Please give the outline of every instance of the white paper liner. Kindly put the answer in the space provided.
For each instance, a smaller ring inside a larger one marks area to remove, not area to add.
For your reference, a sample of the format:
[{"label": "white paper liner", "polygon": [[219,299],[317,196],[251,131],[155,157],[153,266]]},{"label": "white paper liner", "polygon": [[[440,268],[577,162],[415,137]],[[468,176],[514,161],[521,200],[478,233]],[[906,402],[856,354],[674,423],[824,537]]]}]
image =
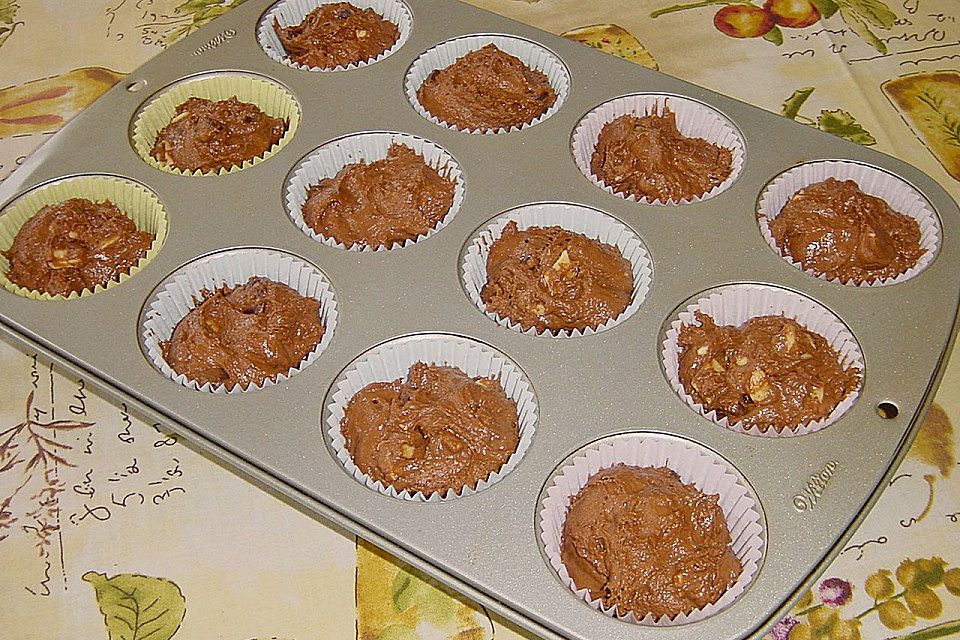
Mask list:
[{"label": "white paper liner", "polygon": [[[133,125],[132,143],[135,150],[144,161],[157,169],[178,175],[201,176],[214,176],[227,174],[248,168],[271,157],[292,139],[298,128],[301,115],[300,107],[292,93],[275,81],[258,75],[235,72],[218,72],[199,76],[175,83],[163,89],[148,100],[135,117]],[[150,155],[160,131],[170,123],[177,107],[191,97],[197,97],[215,101],[226,100],[235,95],[239,101],[253,104],[269,116],[288,120],[286,129],[279,141],[260,155],[236,165],[206,172],[198,170],[190,172],[159,161]]]},{"label": "white paper liner", "polygon": [[[735,468],[717,454],[695,443],[671,436],[654,433],[636,433],[591,446],[557,471],[541,505],[540,535],[548,562],[567,586],[580,598],[606,615],[642,625],[673,626],[702,620],[724,609],[742,595],[759,571],[765,551],[766,535],[763,518],[753,491]],[[563,527],[570,502],[591,477],[601,470],[621,464],[644,467],[668,467],[678,474],[684,483],[693,484],[703,493],[717,495],[732,539],[731,547],[743,566],[739,579],[713,604],[670,618],[663,616],[657,619],[650,613],[639,620],[632,612],[621,614],[616,607],[605,608],[600,599],[592,599],[588,589],[578,589],[563,564],[560,551]]]},{"label": "white paper liner", "polygon": [[[141,338],[145,353],[156,368],[169,378],[188,388],[217,394],[246,392],[278,384],[298,373],[315,361],[331,341],[336,329],[338,315],[337,304],[332,288],[325,275],[312,265],[287,253],[269,249],[250,248],[225,250],[195,260],[178,269],[167,282],[152,294],[141,330]],[[212,292],[223,286],[232,287],[246,283],[252,276],[261,276],[288,285],[302,295],[320,300],[319,314],[325,330],[320,342],[297,366],[260,385],[250,384],[245,390],[238,384],[228,391],[225,385],[199,384],[174,371],[164,360],[159,343],[170,339],[176,326],[196,305],[204,289]]]},{"label": "white paper liner", "polygon": [[[764,190],[758,202],[757,217],[761,233],[770,248],[792,266],[824,280],[849,286],[884,286],[903,282],[917,275],[931,263],[939,250],[941,233],[939,218],[929,203],[920,192],[903,180],[883,170],[854,162],[829,160],[802,164],[782,173],[772,180]],[[778,247],[770,231],[770,221],[777,217],[791,197],[803,188],[830,178],[855,181],[863,192],[884,199],[894,211],[916,219],[920,229],[920,247],[926,250],[915,265],[899,276],[855,284],[852,280],[843,281],[839,278],[827,278],[826,274],[819,274],[804,268]]]},{"label": "white paper liner", "polygon": [[393,54],[409,39],[412,23],[412,13],[404,3],[398,0],[345,0],[359,9],[372,9],[384,19],[398,27],[399,37],[393,45],[375,57],[366,60],[333,67],[313,67],[294,62],[288,56],[273,27],[275,17],[282,28],[300,24],[311,11],[319,6],[344,0],[284,0],[271,7],[263,16],[259,24],[257,36],[261,48],[272,60],[293,68],[315,72],[336,72],[357,69],[377,62]]},{"label": "white paper liner", "polygon": [[[739,176],[743,167],[745,150],[744,140],[735,126],[730,120],[712,108],[700,102],[674,95],[658,94],[636,94],[620,97],[602,104],[586,114],[577,125],[572,136],[572,150],[576,164],[585,177],[603,190],[627,200],[645,204],[670,205],[694,203],[713,197],[726,190]],[[701,138],[712,144],[732,150],[732,168],[730,176],[720,184],[704,194],[678,201],[643,198],[618,192],[594,175],[591,169],[591,161],[601,131],[606,124],[620,117],[629,114],[640,118],[654,113],[661,114],[666,106],[675,114],[677,127],[681,134],[689,138]]]},{"label": "white paper liner", "polygon": [[140,183],[127,178],[105,174],[87,174],[60,179],[42,185],[20,195],[0,210],[0,252],[9,250],[22,226],[44,207],[61,203],[72,198],[85,198],[94,202],[110,201],[126,216],[132,220],[138,231],[145,231],[154,236],[154,240],[144,256],[126,272],[105,284],[97,284],[92,290],[87,288],[80,292],[73,291],[67,296],[50,294],[20,286],[9,280],[6,275],[10,265],[8,258],[0,256],[0,287],[23,297],[44,300],[61,300],[74,299],[103,291],[124,282],[135,275],[149,264],[164,244],[168,230],[168,218],[167,213],[157,194]]},{"label": "white paper liner", "polygon": [[[408,70],[405,81],[405,89],[409,100],[419,114],[434,123],[453,130],[476,134],[495,134],[522,130],[546,120],[560,109],[566,99],[570,84],[569,72],[557,56],[539,44],[514,36],[491,34],[481,34],[461,37],[439,44],[420,55]],[[424,109],[418,100],[417,93],[421,85],[431,72],[448,67],[468,53],[480,49],[489,44],[495,44],[501,51],[519,58],[527,67],[544,73],[557,95],[555,103],[541,115],[527,123],[509,128],[485,129],[463,129],[441,120]]]},{"label": "white paper liner", "polygon": [[[562,203],[536,203],[519,207],[505,212],[480,229],[471,239],[464,256],[462,267],[462,278],[467,295],[482,312],[500,325],[528,335],[559,337],[577,337],[602,332],[620,324],[633,315],[646,298],[652,279],[652,263],[646,248],[638,236],[628,227],[614,218],[598,210],[581,205]],[[631,264],[634,286],[631,302],[620,315],[595,328],[580,330],[537,331],[535,327],[523,329],[520,324],[498,314],[487,311],[480,292],[487,282],[487,260],[491,246],[501,237],[503,229],[512,221],[516,222],[519,230],[535,227],[559,226],[565,229],[616,247]]]},{"label": "white paper liner", "polygon": [[[532,388],[525,375],[515,363],[499,351],[472,339],[446,334],[427,334],[397,338],[375,347],[350,364],[330,397],[325,428],[336,456],[348,473],[364,485],[385,495],[406,500],[434,502],[472,495],[493,485],[513,470],[521,461],[533,438],[538,416],[538,409]],[[475,489],[468,486],[448,490],[444,498],[437,491],[427,496],[420,492],[401,491],[372,478],[357,468],[345,446],[345,440],[339,428],[345,409],[354,395],[370,383],[407,379],[409,368],[417,362],[458,367],[470,377],[489,377],[499,381],[507,396],[516,401],[520,435],[518,447],[501,469],[478,482]]]},{"label": "white paper liner", "polygon": [[[373,132],[352,135],[326,143],[303,159],[289,180],[285,192],[286,211],[299,229],[312,238],[329,246],[356,251],[381,251],[410,246],[435,234],[448,225],[459,211],[464,197],[464,181],[459,165],[453,157],[440,146],[414,135],[392,132]],[[385,158],[389,148],[394,142],[407,146],[423,157],[428,165],[438,170],[441,176],[454,181],[454,197],[450,208],[442,220],[426,233],[389,247],[382,245],[374,247],[357,244],[348,247],[333,238],[315,232],[303,218],[302,207],[306,200],[309,187],[318,184],[321,179],[334,177],[344,166],[364,160],[369,164]]]},{"label": "white paper liner", "polygon": [[[737,432],[766,437],[792,437],[816,432],[834,423],[856,402],[862,386],[865,369],[862,351],[856,339],[843,322],[826,308],[810,299],[787,290],[765,285],[732,285],[719,287],[690,305],[672,320],[663,342],[662,361],[666,376],[672,388],[690,407],[717,424]],[[746,428],[738,424],[732,426],[726,418],[718,418],[715,411],[708,411],[685,392],[679,378],[679,354],[678,339],[681,325],[700,325],[693,317],[696,310],[711,316],[717,325],[741,326],[751,318],[769,315],[781,315],[796,321],[806,329],[822,336],[840,355],[839,361],[844,370],[854,367],[860,370],[860,381],[856,388],[849,393],[826,418],[799,426],[795,429],[785,428],[779,433],[771,426],[764,432],[754,426]]]}]

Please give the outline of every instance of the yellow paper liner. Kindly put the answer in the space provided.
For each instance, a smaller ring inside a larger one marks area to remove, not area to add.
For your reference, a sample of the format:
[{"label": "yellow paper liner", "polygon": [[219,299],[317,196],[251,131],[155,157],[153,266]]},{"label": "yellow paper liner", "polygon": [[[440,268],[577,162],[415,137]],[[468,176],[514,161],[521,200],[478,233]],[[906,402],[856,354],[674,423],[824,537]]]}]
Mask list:
[{"label": "yellow paper liner", "polygon": [[[233,73],[218,73],[213,75],[204,75],[168,86],[148,101],[137,115],[134,123],[132,142],[135,150],[145,162],[158,169],[178,175],[203,176],[224,175],[250,167],[274,155],[292,138],[298,128],[301,112],[296,99],[288,90],[275,82],[256,75]],[[241,101],[254,104],[267,115],[288,120],[287,128],[280,140],[263,154],[228,168],[222,168],[215,172],[184,171],[158,161],[150,155],[160,130],[169,124],[174,115],[177,106],[193,96],[216,101],[229,99],[234,96]]]},{"label": "yellow paper liner", "polygon": [[129,179],[107,175],[84,175],[57,180],[40,186],[21,195],[4,208],[0,217],[0,252],[10,249],[16,235],[25,223],[45,206],[61,203],[72,198],[83,198],[96,202],[108,200],[133,221],[138,230],[154,234],[154,241],[144,258],[127,273],[104,285],[97,285],[93,290],[85,289],[81,293],[73,292],[68,296],[55,295],[22,287],[10,281],[6,275],[10,267],[9,261],[0,254],[0,282],[4,289],[23,297],[41,300],[66,300],[93,294],[121,283],[134,275],[153,259],[163,245],[168,229],[167,214],[157,195],[142,185]]}]

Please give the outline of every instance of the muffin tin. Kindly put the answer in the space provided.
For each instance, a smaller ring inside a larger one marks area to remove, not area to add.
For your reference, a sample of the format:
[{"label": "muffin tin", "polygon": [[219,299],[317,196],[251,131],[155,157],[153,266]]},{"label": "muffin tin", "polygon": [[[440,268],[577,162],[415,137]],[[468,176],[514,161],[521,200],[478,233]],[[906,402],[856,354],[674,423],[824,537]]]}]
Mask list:
[{"label": "muffin tin", "polygon": [[[960,276],[960,210],[936,182],[902,162],[689,84],[472,7],[440,0],[405,0],[412,17],[408,40],[387,57],[358,69],[316,73],[275,62],[258,45],[257,28],[273,1],[249,0],[140,68],[80,115],[0,185],[0,202],[6,207],[25,193],[77,175],[104,174],[138,182],[156,194],[168,215],[168,235],[151,262],[116,286],[71,300],[37,300],[0,289],[0,325],[14,339],[53,358],[250,477],[373,542],[542,637],[581,640],[756,638],[769,629],[839,552],[902,459],[934,393],[955,336]],[[546,559],[539,526],[542,499],[566,460],[593,444],[626,434],[652,434],[712,452],[743,477],[758,504],[765,541],[755,576],[737,600],[699,620],[671,626],[650,626],[603,615],[570,591]],[[430,334],[467,337],[514,363],[532,388],[537,412],[535,430],[517,466],[482,491],[448,500],[407,500],[374,490],[349,474],[333,452],[328,431],[329,399],[359,356],[390,340],[430,341]],[[863,356],[864,378],[857,401],[832,424],[814,433],[786,438],[756,437],[717,425],[691,408],[672,390],[661,364],[662,346],[672,321],[705,290],[750,283],[774,286],[810,299],[837,317],[854,336]],[[182,265],[246,247],[285,253],[321,273],[336,298],[336,325],[321,353],[294,376],[248,392],[218,394],[182,385],[157,370],[140,346],[151,297]],[[464,290],[463,267],[470,243],[490,222],[517,208],[545,202],[588,206],[618,221],[639,238],[652,266],[648,292],[632,314],[603,332],[556,337],[522,334],[484,315]],[[850,288],[805,274],[769,249],[756,220],[757,202],[769,181],[794,166],[825,159],[876,167],[909,183],[927,200],[941,224],[938,253],[919,274],[891,286]],[[298,229],[287,213],[287,185],[299,162],[323,144],[354,133],[394,131],[424,138],[452,156],[462,173],[464,192],[459,211],[437,232],[407,246],[378,251],[352,251],[324,244]],[[638,203],[604,191],[579,171],[570,140],[582,117],[608,101],[634,94],[659,94],[700,102],[733,124],[743,141],[743,166],[733,183],[710,198],[679,205]],[[294,97],[301,115],[298,129],[271,157],[214,177],[177,175],[146,164],[133,147],[135,115],[158,93],[196,75],[249,74],[276,82]],[[570,78],[561,106],[547,118],[520,130],[479,136],[452,130],[421,117],[405,93],[407,73],[420,54],[457,37],[503,34],[537,43],[559,58]]]}]

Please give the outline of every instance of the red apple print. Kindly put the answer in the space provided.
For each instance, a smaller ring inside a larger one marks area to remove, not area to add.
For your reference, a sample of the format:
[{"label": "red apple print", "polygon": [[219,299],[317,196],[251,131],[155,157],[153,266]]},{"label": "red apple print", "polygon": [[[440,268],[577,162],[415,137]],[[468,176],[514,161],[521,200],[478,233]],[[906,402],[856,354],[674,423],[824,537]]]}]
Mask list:
[{"label": "red apple print", "polygon": [[766,0],[763,8],[773,14],[776,24],[783,27],[792,28],[804,28],[817,22],[821,17],[819,10],[808,0]]},{"label": "red apple print", "polygon": [[729,36],[739,38],[750,38],[763,36],[775,26],[774,15],[766,9],[747,4],[737,4],[723,7],[716,14],[714,18],[714,24],[717,29]]}]

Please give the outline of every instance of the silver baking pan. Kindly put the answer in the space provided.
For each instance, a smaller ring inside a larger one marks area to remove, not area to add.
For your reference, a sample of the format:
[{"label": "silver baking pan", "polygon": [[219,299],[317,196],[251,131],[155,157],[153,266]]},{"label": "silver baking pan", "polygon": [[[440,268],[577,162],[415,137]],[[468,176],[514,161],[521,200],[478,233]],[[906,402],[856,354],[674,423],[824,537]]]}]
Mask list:
[{"label": "silver baking pan", "polygon": [[[0,326],[19,343],[45,353],[246,475],[391,552],[539,636],[575,640],[756,638],[770,628],[834,558],[876,500],[912,440],[940,379],[955,336],[960,282],[960,211],[940,185],[906,163],[678,80],[463,4],[434,0],[405,0],[412,17],[409,38],[393,55],[360,69],[327,74],[300,70],[272,61],[259,46],[255,31],[271,0],[250,0],[144,65],[77,117],[0,186],[3,205],[42,184],[80,174],[114,174],[141,183],[157,195],[169,216],[169,235],[156,257],[133,277],[105,291],[68,301],[33,300],[0,290]],[[719,454],[747,480],[759,503],[767,538],[762,564],[747,591],[729,607],[698,622],[677,626],[644,626],[607,617],[577,598],[544,560],[537,528],[540,494],[560,463],[589,443],[624,433],[649,431],[687,439]],[[473,495],[437,502],[410,501],[383,495],[352,478],[327,447],[325,400],[346,366],[371,348],[393,338],[427,332],[470,337],[509,357],[531,382],[538,408],[537,430],[521,462],[499,482]],[[662,334],[679,307],[705,290],[740,283],[764,283],[804,295],[832,311],[854,335],[863,353],[864,379],[856,404],[835,423],[817,433],[789,438],[754,437],[722,428],[690,409],[669,386],[660,363]],[[284,382],[248,393],[214,394],[190,389],[160,374],[140,349],[142,313],[159,285],[182,265],[222,249],[262,246],[291,254],[322,271],[335,292],[339,316],[333,337],[317,360]],[[474,231],[506,210],[543,201],[581,204],[613,216],[640,236],[653,264],[649,294],[629,320],[595,335],[559,339],[524,335],[488,319],[467,297],[461,280],[461,257]],[[919,189],[940,219],[942,235],[938,255],[921,274],[895,286],[855,288],[820,280],[787,264],[766,245],[754,217],[759,195],[771,178],[795,165],[824,158],[854,161],[887,171]],[[462,208],[443,230],[423,241],[399,250],[359,253],[321,244],[298,230],[285,212],[284,184],[299,161],[321,144],[355,132],[382,130],[409,133],[439,144],[459,162],[465,186]],[[664,93],[700,101],[728,117],[744,139],[744,168],[730,187],[715,197],[682,206],[656,206],[628,201],[597,188],[575,167],[570,135],[582,116],[604,101],[638,92]],[[147,165],[130,144],[133,118],[155,92],[196,73],[258,73],[289,89],[303,113],[296,135],[273,156],[247,169],[216,177],[178,176]],[[494,135],[461,134],[419,116],[404,93],[404,76],[420,53],[453,37],[478,33],[512,34],[544,46],[560,59],[571,77],[564,103],[552,117],[521,131]]]}]

